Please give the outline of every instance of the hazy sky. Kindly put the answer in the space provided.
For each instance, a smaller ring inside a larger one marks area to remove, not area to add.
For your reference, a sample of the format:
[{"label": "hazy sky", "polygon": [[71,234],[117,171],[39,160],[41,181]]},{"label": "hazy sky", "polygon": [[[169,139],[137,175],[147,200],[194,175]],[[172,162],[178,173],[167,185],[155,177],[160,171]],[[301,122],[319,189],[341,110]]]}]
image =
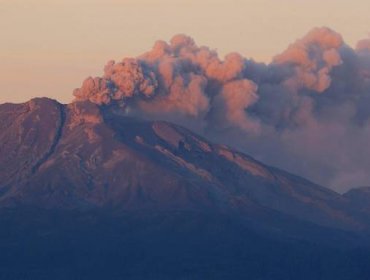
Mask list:
[{"label": "hazy sky", "polygon": [[358,40],[368,36],[370,29],[370,0],[364,0],[134,0],[8,0],[0,0],[0,103],[8,101],[16,102],[25,101],[36,96],[49,96],[64,102],[70,102],[72,89],[80,86],[83,79],[88,76],[101,74],[104,64],[111,59],[120,59],[126,56],[136,56],[149,49],[157,39],[169,40],[174,34],[185,33],[193,37],[199,45],[205,45],[218,50],[221,55],[235,50],[245,56],[261,61],[269,61],[271,57],[286,48],[289,44],[315,26],[328,26],[341,33],[348,44],[355,45]]}]

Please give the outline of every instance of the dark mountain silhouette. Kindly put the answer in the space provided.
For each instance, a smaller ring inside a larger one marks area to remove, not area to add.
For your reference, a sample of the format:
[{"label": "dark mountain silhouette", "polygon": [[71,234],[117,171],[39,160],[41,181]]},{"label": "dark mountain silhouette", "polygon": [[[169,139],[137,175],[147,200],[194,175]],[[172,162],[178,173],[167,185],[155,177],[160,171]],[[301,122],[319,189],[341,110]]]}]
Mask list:
[{"label": "dark mountain silhouette", "polygon": [[89,102],[78,102],[65,105],[42,97],[23,104],[4,104],[0,106],[0,202],[1,250],[0,279],[7,279],[154,279],[349,279],[370,277],[369,262],[370,196],[367,188],[355,189],[342,195],[302,178],[263,164],[246,155],[225,146],[212,143],[186,129],[167,122],[152,122],[130,118],[111,107],[101,107]]}]

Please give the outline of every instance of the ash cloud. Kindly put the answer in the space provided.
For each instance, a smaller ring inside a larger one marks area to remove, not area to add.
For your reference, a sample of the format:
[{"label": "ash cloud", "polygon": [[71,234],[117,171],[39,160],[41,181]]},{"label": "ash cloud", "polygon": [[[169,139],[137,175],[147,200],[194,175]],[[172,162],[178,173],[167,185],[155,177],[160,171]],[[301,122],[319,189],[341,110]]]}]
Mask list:
[{"label": "ash cloud", "polygon": [[234,52],[221,59],[215,51],[203,46],[198,46],[189,36],[179,35],[172,38],[170,42],[158,41],[150,51],[136,58],[126,58],[119,62],[109,61],[102,77],[87,78],[80,88],[73,91],[77,101],[86,100],[105,106],[117,106],[127,113],[150,119],[165,119],[188,127],[216,141],[223,142],[238,148],[264,162],[287,170],[339,191],[344,191],[355,186],[370,185],[370,151],[368,143],[370,139],[370,39],[361,40],[354,49],[347,45],[339,34],[327,27],[314,29],[276,56],[270,64],[259,63],[245,58]]}]

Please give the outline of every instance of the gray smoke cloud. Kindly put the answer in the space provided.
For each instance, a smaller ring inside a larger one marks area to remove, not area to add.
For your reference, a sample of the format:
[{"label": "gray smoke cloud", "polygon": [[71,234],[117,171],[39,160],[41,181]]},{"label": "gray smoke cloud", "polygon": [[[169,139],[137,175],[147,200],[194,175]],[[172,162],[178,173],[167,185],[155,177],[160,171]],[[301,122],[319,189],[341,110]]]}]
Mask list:
[{"label": "gray smoke cloud", "polygon": [[109,61],[102,77],[89,78],[84,81],[81,88],[74,90],[76,101],[89,100],[97,104],[119,106],[125,113],[151,119],[163,119],[186,126],[214,140],[234,146],[264,162],[287,170],[339,191],[344,191],[355,186],[370,185],[370,151],[368,143],[370,139],[370,39],[361,40],[355,49],[347,46],[339,34],[327,27],[312,29],[307,35],[293,43],[269,64],[260,63],[247,59],[236,53],[231,53],[221,60],[216,52],[206,47],[199,47],[189,36],[179,35],[172,38],[170,42],[158,41],[150,51],[136,58],[126,58],[119,62]]}]

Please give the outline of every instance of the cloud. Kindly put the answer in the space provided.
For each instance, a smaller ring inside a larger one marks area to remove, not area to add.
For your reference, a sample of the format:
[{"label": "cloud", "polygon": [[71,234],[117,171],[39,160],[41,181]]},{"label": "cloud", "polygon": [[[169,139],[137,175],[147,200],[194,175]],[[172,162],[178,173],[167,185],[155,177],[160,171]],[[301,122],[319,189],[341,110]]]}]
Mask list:
[{"label": "cloud", "polygon": [[290,45],[287,50],[274,58],[274,63],[285,65],[290,65],[294,70],[294,75],[284,82],[297,89],[304,87],[313,90],[319,93],[323,92],[329,87],[331,82],[330,73],[332,68],[342,63],[340,54],[339,53],[339,48],[343,45],[343,41],[340,35],[327,28],[316,28],[311,31],[303,38]]},{"label": "cloud", "polygon": [[163,119],[187,126],[216,141],[225,142],[265,162],[303,176],[339,191],[358,185],[370,185],[370,150],[367,143],[370,139],[370,47],[368,39],[360,41],[355,49],[346,45],[341,36],[333,30],[324,27],[314,29],[276,56],[270,64],[259,63],[245,58],[234,52],[221,59],[215,51],[203,46],[198,46],[193,39],[185,35],[177,35],[168,42],[158,40],[151,50],[136,58],[126,58],[119,62],[110,61],[105,68],[103,77],[87,78],[80,88],[73,91],[77,101],[86,100],[99,104],[130,109],[124,112],[149,119]]},{"label": "cloud", "polygon": [[370,38],[366,39],[363,39],[358,42],[356,48],[356,50],[361,52],[362,51],[370,52]]},{"label": "cloud", "polygon": [[122,101],[127,98],[132,98],[136,96],[150,97],[158,86],[155,74],[146,67],[144,63],[136,59],[126,58],[122,62],[116,63],[113,61],[109,61],[104,70],[105,73],[103,78],[89,78],[85,80],[81,88],[74,91],[74,94],[78,100],[83,100],[87,99],[98,104],[108,104],[115,101]]}]

